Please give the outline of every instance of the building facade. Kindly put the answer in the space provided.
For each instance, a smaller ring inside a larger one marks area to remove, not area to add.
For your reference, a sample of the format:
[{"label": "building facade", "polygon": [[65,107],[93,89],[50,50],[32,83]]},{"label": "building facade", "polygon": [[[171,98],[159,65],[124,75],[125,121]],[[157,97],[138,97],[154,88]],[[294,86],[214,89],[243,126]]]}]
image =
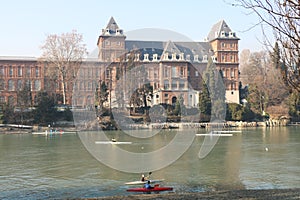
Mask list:
[{"label": "building facade", "polygon": [[0,57],[0,104],[4,103],[8,103],[16,106],[18,99],[18,93],[26,88],[30,91],[31,95],[30,99],[32,100],[32,105],[36,101],[37,93],[44,89],[44,69],[43,65],[39,64],[36,58],[30,57]]},{"label": "building facade", "polygon": [[[184,104],[188,107],[196,107],[198,103],[201,81],[202,83],[202,72],[206,69],[208,61],[211,57],[215,65],[217,70],[221,70],[224,79],[224,83],[226,90],[226,101],[230,103],[239,103],[239,73],[238,44],[239,38],[231,30],[224,20],[222,20],[213,26],[204,42],[187,42],[165,41],[144,41],[126,40],[126,37],[112,17],[104,30],[103,28],[98,40],[98,61],[105,63],[120,63],[123,61],[130,62],[129,58],[131,57],[135,67],[140,66],[145,67],[146,76],[154,90],[152,104],[158,104],[163,103],[170,104],[174,104],[180,95],[184,100]],[[115,99],[112,96],[112,101]],[[113,69],[115,72],[117,69]],[[116,80],[112,80],[114,83]]]},{"label": "building facade", "polygon": [[[197,107],[201,90],[202,74],[206,68],[209,59],[212,59],[217,69],[222,71],[224,82],[226,89],[226,101],[232,103],[239,103],[239,74],[238,43],[239,39],[223,20],[214,25],[208,35],[205,41],[201,42],[154,41],[126,40],[126,36],[123,31],[112,17],[100,34],[97,41],[98,53],[96,59],[90,58],[86,59],[82,64],[77,74],[76,80],[69,84],[67,104],[80,107],[95,106],[95,92],[99,87],[101,82],[105,81],[109,88],[109,97],[108,104],[113,107],[129,106],[131,97],[133,91],[146,84],[153,86],[153,94],[149,105],[164,104],[175,104],[178,98],[183,99],[183,103],[188,107]],[[47,67],[47,63],[41,63],[35,58],[24,58],[2,57],[0,60],[0,103],[15,102],[21,83],[26,82],[30,85],[34,102],[37,92],[46,90],[51,93],[60,93],[59,84],[50,86],[49,79],[44,72]]]}]

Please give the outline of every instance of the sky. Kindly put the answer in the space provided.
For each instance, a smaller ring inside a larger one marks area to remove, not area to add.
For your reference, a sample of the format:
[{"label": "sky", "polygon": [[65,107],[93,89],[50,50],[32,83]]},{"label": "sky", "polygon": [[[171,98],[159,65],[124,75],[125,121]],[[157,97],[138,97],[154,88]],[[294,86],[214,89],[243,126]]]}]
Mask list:
[{"label": "sky", "polygon": [[106,26],[111,16],[113,16],[120,28],[124,30],[125,34],[137,30],[151,28],[169,30],[185,36],[193,41],[203,41],[208,34],[212,26],[221,20],[225,21],[231,29],[240,38],[239,45],[239,50],[248,49],[252,51],[258,51],[263,50],[261,28],[257,27],[250,30],[247,30],[259,21],[256,15],[249,15],[247,11],[239,7],[235,7],[231,5],[232,0],[186,0],[182,1],[154,0],[149,1],[135,0],[123,1],[125,0],[87,0],[83,1],[73,0],[28,0],[24,1],[20,0],[3,1],[1,3],[0,21],[1,19],[0,56],[30,56],[39,57],[42,53],[40,48],[49,34],[59,34],[73,31],[74,30],[83,35],[84,42],[87,46],[88,52],[95,51],[98,37]]}]

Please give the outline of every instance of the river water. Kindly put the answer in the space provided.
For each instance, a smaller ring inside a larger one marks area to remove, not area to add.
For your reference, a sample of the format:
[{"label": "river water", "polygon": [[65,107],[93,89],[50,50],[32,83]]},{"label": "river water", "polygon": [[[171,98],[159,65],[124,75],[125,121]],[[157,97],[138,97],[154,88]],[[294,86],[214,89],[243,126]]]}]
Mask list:
[{"label": "river water", "polygon": [[[241,129],[242,133],[233,133],[233,137],[219,137],[213,149],[203,159],[198,157],[200,148],[209,137],[194,137],[192,143],[183,154],[177,160],[162,168],[153,171],[151,178],[156,179],[165,179],[163,185],[174,187],[175,192],[197,192],[224,189],[270,189],[299,187],[300,183],[300,127],[254,128]],[[125,182],[138,180],[141,175],[140,170],[138,173],[126,172],[111,168],[97,160],[95,155],[91,154],[82,140],[81,133],[48,136],[27,134],[0,134],[0,199],[53,199],[82,198],[117,195],[128,195],[126,189],[133,186],[126,186]],[[161,131],[151,138],[145,139],[133,140],[132,145],[123,145],[122,149],[126,150],[151,152],[161,148],[178,134],[185,134],[192,130],[187,129],[183,131],[175,130]],[[121,141],[128,139],[124,133],[116,131],[106,132],[107,138],[114,137]],[[140,163],[130,162],[130,165],[144,166]],[[195,133],[206,133],[205,129],[200,129]],[[113,153],[113,145],[106,145]],[[98,145],[96,151],[100,150],[104,146]],[[183,144],[177,143],[178,147]]]}]

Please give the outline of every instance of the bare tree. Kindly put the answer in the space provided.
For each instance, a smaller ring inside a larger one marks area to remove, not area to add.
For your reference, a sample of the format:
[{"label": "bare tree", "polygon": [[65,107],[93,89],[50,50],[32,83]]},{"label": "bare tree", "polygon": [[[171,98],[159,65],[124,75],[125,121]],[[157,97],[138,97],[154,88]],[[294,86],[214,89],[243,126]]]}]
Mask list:
[{"label": "bare tree", "polygon": [[67,91],[72,89],[72,83],[76,76],[76,74],[84,56],[87,54],[86,46],[83,42],[83,35],[79,34],[74,30],[70,33],[63,33],[60,35],[54,34],[48,35],[42,47],[41,48],[43,52],[41,59],[42,61],[47,63],[46,71],[46,75],[51,77],[49,78],[56,81],[61,89],[63,100],[63,104],[66,104],[67,100]]},{"label": "bare tree", "polygon": [[[236,3],[232,4],[234,6],[240,6],[256,14],[260,18],[260,22],[256,25],[262,24],[261,25],[269,27],[273,29],[274,35],[275,40],[279,45],[282,68],[281,68],[284,72],[284,78],[286,82],[291,88],[296,89],[299,93],[300,89],[300,0],[235,0]],[[273,46],[267,41],[272,41],[271,37],[266,39],[267,44]]]},{"label": "bare tree", "polygon": [[275,64],[271,59],[272,55],[265,51],[250,53],[248,60],[244,60],[244,64],[241,70],[241,74],[243,78],[243,84],[247,84],[249,87],[249,92],[248,101],[251,105],[254,112],[261,113],[264,111],[268,111],[270,107],[276,106],[278,108],[284,106],[282,104],[287,97],[288,97],[289,91],[284,84],[283,80],[280,77],[280,69],[276,68]]}]

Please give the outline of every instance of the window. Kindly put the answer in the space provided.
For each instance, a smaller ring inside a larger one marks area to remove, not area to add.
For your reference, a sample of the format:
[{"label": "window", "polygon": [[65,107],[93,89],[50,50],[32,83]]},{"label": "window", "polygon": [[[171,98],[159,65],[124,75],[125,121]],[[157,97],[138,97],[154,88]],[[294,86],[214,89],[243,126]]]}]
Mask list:
[{"label": "window", "polygon": [[231,62],[235,61],[234,60],[232,54],[230,57]]},{"label": "window", "polygon": [[88,89],[87,87],[88,91],[92,91],[92,82],[88,82]]},{"label": "window", "polygon": [[234,70],[232,68],[231,73],[231,78],[234,78]]},{"label": "window", "polygon": [[22,67],[20,66],[18,66],[18,77],[22,77]]},{"label": "window", "polygon": [[4,103],[5,101],[5,97],[4,96],[0,96],[0,103]]},{"label": "window", "polygon": [[4,71],[5,73],[4,66],[0,66],[0,77],[4,76],[5,75]]},{"label": "window", "polygon": [[184,76],[184,67],[181,67],[180,70],[180,76]]},{"label": "window", "polygon": [[235,90],[235,83],[233,81],[231,84],[231,90]]},{"label": "window", "polygon": [[81,90],[85,90],[85,86],[83,80],[80,84],[80,88]]},{"label": "window", "polygon": [[34,85],[35,91],[40,91],[41,89],[41,85],[40,80],[35,80]]},{"label": "window", "polygon": [[168,97],[168,94],[166,93],[165,92],[164,97]]},{"label": "window", "polygon": [[172,77],[177,77],[177,71],[176,67],[172,67]]},{"label": "window", "polygon": [[4,90],[5,88],[5,84],[4,79],[0,79],[0,90]]},{"label": "window", "polygon": [[225,62],[225,57],[226,56],[222,55],[222,62]]},{"label": "window", "polygon": [[18,80],[17,83],[17,88],[18,90],[22,90],[23,82],[22,80]]},{"label": "window", "polygon": [[166,66],[164,69],[164,77],[168,77],[169,75],[169,70]]},{"label": "window", "polygon": [[30,77],[31,75],[31,70],[29,65],[28,68],[26,70],[26,77]]},{"label": "window", "polygon": [[110,70],[108,69],[106,69],[106,78],[109,79],[110,79]]},{"label": "window", "polygon": [[15,89],[14,81],[12,80],[8,80],[8,90],[10,91],[14,91]]},{"label": "window", "polygon": [[222,47],[226,47],[226,45],[223,41],[221,44]]},{"label": "window", "polygon": [[164,80],[164,89],[169,89],[169,81],[168,80]]},{"label": "window", "polygon": [[195,76],[198,77],[199,76],[199,72],[197,71],[195,71]]},{"label": "window", "polygon": [[10,104],[14,104],[15,103],[14,98],[13,96],[9,96],[8,99],[8,103]]},{"label": "window", "polygon": [[185,84],[184,80],[180,80],[179,85],[179,89],[184,89]]},{"label": "window", "polygon": [[36,77],[39,77],[40,76],[40,72],[38,67],[36,65],[35,72]]},{"label": "window", "polygon": [[13,67],[11,65],[9,68],[9,76],[12,77],[13,75]]},{"label": "window", "polygon": [[171,84],[172,89],[177,89],[177,81],[176,80],[172,80],[172,86]]},{"label": "window", "polygon": [[110,44],[110,41],[107,41],[106,39],[105,44],[107,46],[111,45]]},{"label": "window", "polygon": [[31,92],[31,81],[30,80],[26,80],[25,85],[26,83],[26,87],[30,89]]}]

